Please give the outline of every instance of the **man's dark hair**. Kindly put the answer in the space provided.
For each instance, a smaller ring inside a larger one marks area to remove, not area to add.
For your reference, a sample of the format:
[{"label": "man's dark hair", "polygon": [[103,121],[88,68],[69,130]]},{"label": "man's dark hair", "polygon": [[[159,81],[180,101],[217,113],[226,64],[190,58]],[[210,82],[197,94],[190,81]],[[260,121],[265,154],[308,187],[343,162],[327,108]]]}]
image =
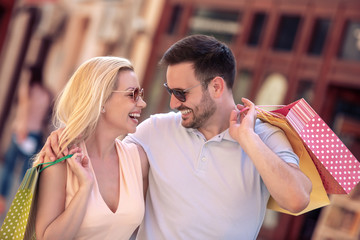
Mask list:
[{"label": "man's dark hair", "polygon": [[194,67],[195,75],[203,84],[206,89],[208,84],[215,76],[221,76],[225,81],[229,89],[231,89],[234,82],[236,71],[236,63],[232,51],[225,44],[210,36],[202,35],[191,35],[180,40],[171,46],[164,54],[160,61],[160,65],[165,66],[173,65],[186,62],[192,62]]}]

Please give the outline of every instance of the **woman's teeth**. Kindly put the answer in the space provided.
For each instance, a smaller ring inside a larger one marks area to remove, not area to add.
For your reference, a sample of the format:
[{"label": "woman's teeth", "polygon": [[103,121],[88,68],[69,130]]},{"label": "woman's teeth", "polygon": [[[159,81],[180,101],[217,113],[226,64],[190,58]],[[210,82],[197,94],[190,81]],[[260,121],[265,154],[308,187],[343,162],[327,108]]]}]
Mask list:
[{"label": "woman's teeth", "polygon": [[128,115],[132,118],[139,118],[140,116],[140,114],[138,113],[131,113]]}]

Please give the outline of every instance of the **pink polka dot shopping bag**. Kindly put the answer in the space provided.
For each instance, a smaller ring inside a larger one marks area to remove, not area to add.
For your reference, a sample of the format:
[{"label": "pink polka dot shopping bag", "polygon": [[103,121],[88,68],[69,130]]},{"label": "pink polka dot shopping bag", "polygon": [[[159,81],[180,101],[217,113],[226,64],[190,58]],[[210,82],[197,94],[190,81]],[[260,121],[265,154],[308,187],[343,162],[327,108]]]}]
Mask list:
[{"label": "pink polka dot shopping bag", "polygon": [[[303,98],[302,99],[273,111],[266,111],[261,107],[257,107],[258,114],[258,118],[273,125],[277,126],[284,131],[300,161],[300,168],[310,179],[313,185],[313,189],[310,198],[310,205],[303,211],[294,215],[298,215],[329,204],[330,202],[326,194],[347,194],[351,192],[360,181],[360,163],[349,150],[328,126]],[[278,206],[275,201],[271,198],[268,204],[268,208],[278,211],[289,213]]]}]

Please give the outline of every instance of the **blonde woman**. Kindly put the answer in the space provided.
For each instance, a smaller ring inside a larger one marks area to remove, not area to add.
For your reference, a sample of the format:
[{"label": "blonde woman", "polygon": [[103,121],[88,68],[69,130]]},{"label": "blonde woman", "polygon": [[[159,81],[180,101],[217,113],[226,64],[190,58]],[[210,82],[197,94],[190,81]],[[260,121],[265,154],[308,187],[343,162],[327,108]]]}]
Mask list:
[{"label": "blonde woman", "polygon": [[57,164],[41,172],[36,219],[36,231],[37,239],[128,239],[141,222],[144,215],[144,196],[147,186],[148,163],[146,155],[141,147],[122,142],[116,137],[130,133],[134,133],[142,110],[146,105],[143,99],[143,89],[139,88],[139,83],[130,62],[126,59],[115,57],[97,57],[89,60],[81,65],[70,79],[57,101],[55,107],[55,121],[59,127],[64,127],[59,140],[60,149],[65,149],[73,145],[79,146],[69,152],[75,154],[63,163]]}]

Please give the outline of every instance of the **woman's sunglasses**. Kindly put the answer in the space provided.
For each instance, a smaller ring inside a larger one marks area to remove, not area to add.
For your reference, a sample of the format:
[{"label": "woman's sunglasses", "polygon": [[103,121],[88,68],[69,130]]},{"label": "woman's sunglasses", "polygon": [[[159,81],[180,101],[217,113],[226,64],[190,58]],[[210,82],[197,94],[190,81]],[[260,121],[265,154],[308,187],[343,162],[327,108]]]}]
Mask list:
[{"label": "woman's sunglasses", "polygon": [[140,88],[136,88],[132,90],[123,90],[125,91],[118,90],[112,91],[115,92],[131,92],[132,94],[132,95],[134,102],[138,102],[139,98],[142,97],[140,98],[144,99],[144,90],[143,88],[139,89]]},{"label": "woman's sunglasses", "polygon": [[184,102],[186,101],[186,93],[190,92],[188,91],[200,85],[202,84],[200,83],[194,86],[183,90],[177,89],[172,89],[168,87],[167,83],[164,83],[164,87],[165,87],[167,91],[170,95],[173,94],[179,101]]}]

